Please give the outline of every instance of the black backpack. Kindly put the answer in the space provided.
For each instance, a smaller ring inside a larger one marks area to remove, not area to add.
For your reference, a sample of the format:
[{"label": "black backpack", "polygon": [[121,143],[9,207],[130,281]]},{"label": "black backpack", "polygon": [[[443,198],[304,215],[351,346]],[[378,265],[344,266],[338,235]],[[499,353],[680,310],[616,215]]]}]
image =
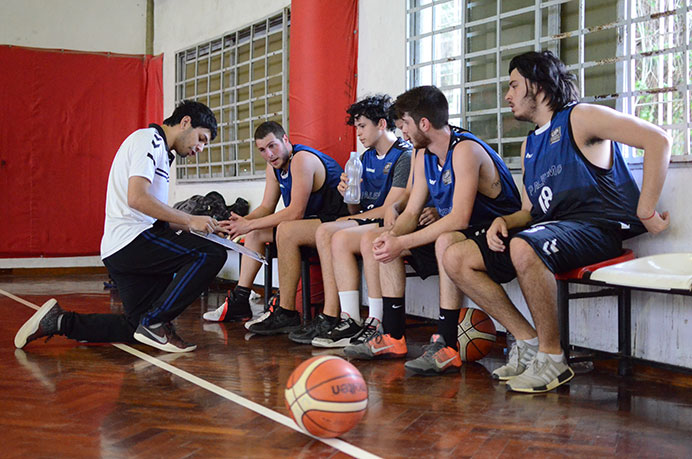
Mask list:
[{"label": "black backpack", "polygon": [[210,216],[218,220],[228,220],[232,211],[239,215],[244,216],[249,212],[249,203],[244,199],[239,197],[233,205],[227,206],[222,195],[215,191],[213,191],[204,196],[195,195],[188,199],[174,204],[174,208],[193,215],[205,215]]}]

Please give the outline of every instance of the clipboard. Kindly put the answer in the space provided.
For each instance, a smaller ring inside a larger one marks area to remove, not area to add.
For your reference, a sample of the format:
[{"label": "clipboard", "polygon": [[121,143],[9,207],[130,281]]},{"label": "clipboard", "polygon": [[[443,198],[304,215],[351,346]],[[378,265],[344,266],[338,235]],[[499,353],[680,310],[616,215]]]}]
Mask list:
[{"label": "clipboard", "polygon": [[193,230],[189,231],[195,235],[203,238],[220,245],[229,250],[232,250],[247,256],[260,262],[265,265],[268,264],[264,256],[242,245],[225,238],[219,236],[213,233],[205,233]]}]

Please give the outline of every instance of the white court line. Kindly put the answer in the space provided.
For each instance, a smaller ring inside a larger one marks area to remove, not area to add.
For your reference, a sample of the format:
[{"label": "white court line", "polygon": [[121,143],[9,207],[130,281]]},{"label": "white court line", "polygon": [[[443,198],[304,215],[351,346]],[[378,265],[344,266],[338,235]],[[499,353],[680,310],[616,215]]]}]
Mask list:
[{"label": "white court line", "polygon": [[[356,446],[339,439],[327,439],[314,436],[300,429],[294,421],[290,418],[205,380],[160,360],[150,355],[124,344],[116,343],[110,344],[119,349],[154,365],[204,389],[209,391],[265,417],[330,446],[335,449],[357,458],[370,458],[374,459],[379,457]],[[1,289],[0,293],[24,305],[34,309],[40,309],[36,305]]]}]

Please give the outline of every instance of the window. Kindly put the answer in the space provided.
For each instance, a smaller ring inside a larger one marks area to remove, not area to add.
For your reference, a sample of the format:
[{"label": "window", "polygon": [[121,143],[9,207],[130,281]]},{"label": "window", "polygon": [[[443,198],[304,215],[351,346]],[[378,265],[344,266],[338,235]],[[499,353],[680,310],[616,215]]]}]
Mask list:
[{"label": "window", "polygon": [[[518,168],[521,143],[530,128],[526,123],[515,120],[504,101],[508,76],[508,64],[512,57],[530,50],[552,49],[576,76],[583,101],[600,103],[637,116],[664,127],[674,139],[674,161],[691,161],[690,140],[692,110],[689,103],[692,78],[692,49],[691,45],[692,9],[684,0],[615,0],[596,2],[581,0],[530,0],[467,2],[460,0],[408,0],[407,19],[407,87],[434,83],[446,94],[450,104],[450,123],[463,125],[492,145],[511,167]],[[625,153],[632,162],[640,161],[641,152],[626,148]]]},{"label": "window", "polygon": [[244,179],[264,176],[265,164],[255,147],[253,137],[255,128],[267,119],[279,122],[288,130],[288,52],[290,11],[286,9],[281,12],[249,26],[176,53],[176,102],[185,99],[192,99],[206,104],[214,111],[219,125],[218,137],[199,155],[183,159],[176,167],[178,180],[182,182]]}]

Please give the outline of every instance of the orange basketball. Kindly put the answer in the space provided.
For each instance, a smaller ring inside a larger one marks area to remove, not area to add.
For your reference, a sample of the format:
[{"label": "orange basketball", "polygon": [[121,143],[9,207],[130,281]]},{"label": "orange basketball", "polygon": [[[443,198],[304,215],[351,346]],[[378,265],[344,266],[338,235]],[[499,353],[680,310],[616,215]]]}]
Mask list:
[{"label": "orange basketball", "polygon": [[285,391],[286,405],[294,421],[303,429],[309,433],[319,437],[336,437],[352,429],[365,414],[368,398],[367,386],[361,374],[352,364],[337,356],[317,356],[302,362],[293,372],[288,380]]},{"label": "orange basketball", "polygon": [[483,311],[479,309],[469,308],[462,308],[460,311],[458,327],[458,341],[461,360],[468,362],[479,360],[488,354],[496,340],[496,330],[492,319]]}]

